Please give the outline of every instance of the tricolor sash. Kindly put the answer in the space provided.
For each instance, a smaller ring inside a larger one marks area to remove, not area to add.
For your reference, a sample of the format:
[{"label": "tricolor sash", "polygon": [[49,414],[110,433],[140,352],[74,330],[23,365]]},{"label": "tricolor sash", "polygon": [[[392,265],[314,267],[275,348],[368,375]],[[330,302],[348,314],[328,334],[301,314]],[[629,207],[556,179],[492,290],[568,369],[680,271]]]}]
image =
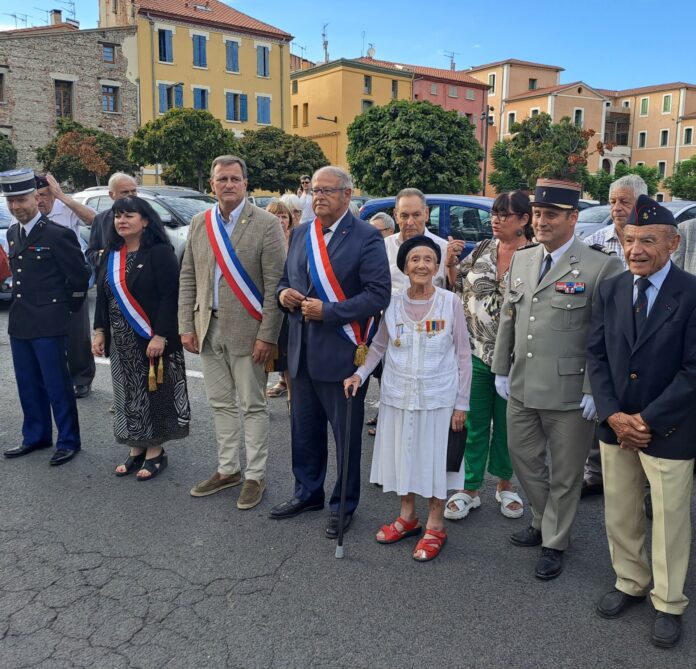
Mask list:
[{"label": "tricolor sash", "polygon": [[[344,302],[346,298],[331,265],[321,225],[317,218],[309,223],[306,241],[306,247],[311,277],[314,286],[321,300],[325,302]],[[339,333],[357,347],[355,358],[355,364],[359,366],[364,363],[370,331],[374,323],[374,318],[370,317],[363,333],[358,322],[352,322],[339,327]]]},{"label": "tricolor sash", "polygon": [[[229,286],[250,315],[256,320],[261,321],[263,312],[263,296],[245,270],[236,254],[225,228],[218,204],[212,209],[207,210],[205,218],[207,233],[218,265]],[[213,220],[213,210],[215,214],[215,220]]]},{"label": "tricolor sash", "polygon": [[151,339],[154,335],[149,319],[141,306],[130,293],[126,283],[126,258],[127,252],[124,244],[119,250],[113,250],[109,253],[107,279],[120,310],[123,315],[138,335],[146,339]]}]

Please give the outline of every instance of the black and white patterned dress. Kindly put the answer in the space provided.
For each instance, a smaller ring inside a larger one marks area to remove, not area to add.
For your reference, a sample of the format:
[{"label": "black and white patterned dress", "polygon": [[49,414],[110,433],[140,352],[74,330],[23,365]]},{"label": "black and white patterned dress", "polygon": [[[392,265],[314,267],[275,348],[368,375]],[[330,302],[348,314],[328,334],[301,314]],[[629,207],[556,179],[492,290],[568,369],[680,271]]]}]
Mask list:
[{"label": "black and white patterned dress", "polygon": [[[117,442],[134,447],[156,446],[173,439],[185,438],[189,433],[190,411],[187,389],[183,351],[174,352],[164,358],[164,384],[158,384],[156,392],[149,392],[148,387],[149,361],[139,345],[138,337],[120,310],[106,277],[104,277],[112,334],[110,356],[114,398],[114,432]],[[132,269],[136,252],[127,253],[126,274]]]}]

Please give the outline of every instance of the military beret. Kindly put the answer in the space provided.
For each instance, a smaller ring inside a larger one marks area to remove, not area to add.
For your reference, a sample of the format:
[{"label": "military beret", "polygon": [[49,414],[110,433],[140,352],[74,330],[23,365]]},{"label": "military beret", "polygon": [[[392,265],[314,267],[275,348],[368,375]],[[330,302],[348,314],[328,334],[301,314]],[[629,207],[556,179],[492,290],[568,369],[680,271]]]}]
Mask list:
[{"label": "military beret", "polygon": [[37,190],[42,188],[46,188],[50,186],[45,175],[37,175],[35,176],[36,186]]},{"label": "military beret", "polygon": [[641,226],[661,224],[666,225],[677,226],[677,223],[672,213],[667,209],[654,200],[645,195],[640,195],[637,200],[630,214],[627,225]]},{"label": "military beret", "polygon": [[435,252],[436,258],[438,265],[441,261],[441,250],[434,240],[424,235],[416,235],[402,243],[397,254],[397,266],[402,273],[404,270],[408,254],[415,248],[424,246],[430,248]]}]

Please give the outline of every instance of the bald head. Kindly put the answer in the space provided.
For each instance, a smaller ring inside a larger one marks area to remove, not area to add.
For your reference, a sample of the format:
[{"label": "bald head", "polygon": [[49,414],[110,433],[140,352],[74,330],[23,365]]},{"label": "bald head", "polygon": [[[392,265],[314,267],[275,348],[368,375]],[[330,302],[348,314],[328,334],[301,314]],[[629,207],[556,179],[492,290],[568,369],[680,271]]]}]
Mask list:
[{"label": "bald head", "polygon": [[133,177],[124,173],[114,173],[108,181],[109,194],[112,200],[116,200],[122,198],[136,195],[137,189],[137,182]]}]

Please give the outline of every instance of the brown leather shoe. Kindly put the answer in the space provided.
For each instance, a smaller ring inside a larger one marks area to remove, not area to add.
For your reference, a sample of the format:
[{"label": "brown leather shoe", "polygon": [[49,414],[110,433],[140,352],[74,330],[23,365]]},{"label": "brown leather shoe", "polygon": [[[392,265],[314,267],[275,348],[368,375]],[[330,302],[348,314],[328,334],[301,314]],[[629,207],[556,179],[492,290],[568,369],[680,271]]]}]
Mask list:
[{"label": "brown leather shoe", "polygon": [[261,500],[266,487],[265,480],[258,481],[251,479],[245,479],[239,498],[237,502],[237,507],[242,510],[247,510],[252,508],[259,504]]},{"label": "brown leather shoe", "polygon": [[211,495],[227,488],[239,485],[242,481],[242,477],[241,472],[228,476],[223,477],[217,472],[210,477],[210,478],[196,484],[190,491],[191,496],[200,497]]}]

